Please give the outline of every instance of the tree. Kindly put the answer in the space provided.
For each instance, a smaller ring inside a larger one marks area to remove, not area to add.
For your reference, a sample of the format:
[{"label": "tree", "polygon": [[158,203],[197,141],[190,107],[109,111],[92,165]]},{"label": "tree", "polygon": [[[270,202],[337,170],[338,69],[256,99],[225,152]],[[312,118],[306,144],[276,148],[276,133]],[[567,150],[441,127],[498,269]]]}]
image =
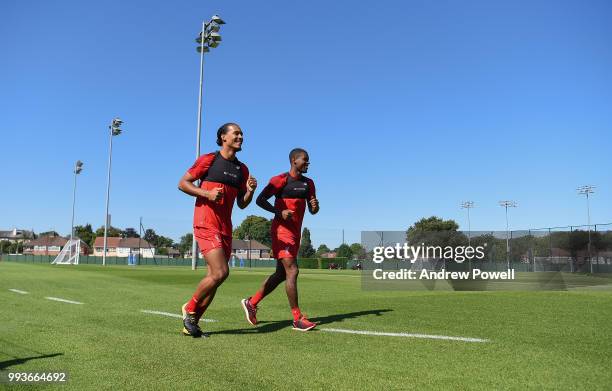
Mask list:
[{"label": "tree", "polygon": [[56,231],[52,230],[50,231],[46,231],[39,234],[40,237],[48,236],[52,236],[55,237],[60,236]]},{"label": "tree", "polygon": [[411,226],[406,232],[406,238],[408,243],[412,245],[419,245],[423,243],[428,246],[450,246],[454,247],[467,245],[468,241],[467,237],[462,233],[458,231],[459,225],[453,220],[444,220],[435,216],[427,218],[423,218]]},{"label": "tree", "polygon": [[123,233],[124,233],[124,237],[129,238],[139,238],[140,236],[136,231],[134,228],[126,228]]},{"label": "tree", "polygon": [[193,241],[193,234],[191,233],[187,233],[181,237],[178,246],[179,251],[183,254],[184,254],[191,250],[192,249]]},{"label": "tree", "polygon": [[350,259],[351,258],[353,254],[350,246],[346,244],[343,244],[334,250],[336,252],[336,256],[338,257],[342,257]]},{"label": "tree", "polygon": [[11,252],[9,251],[11,244],[11,242],[7,240],[4,240],[0,241],[0,254],[7,253]]},{"label": "tree", "polygon": [[239,239],[246,240],[244,239],[256,240],[267,246],[271,246],[271,225],[272,221],[260,216],[250,215],[245,218],[242,222],[233,232],[233,237]]},{"label": "tree", "polygon": [[155,244],[154,243],[155,247],[161,248],[174,247],[175,245],[173,239],[160,235],[159,235]]},{"label": "tree", "polygon": [[74,235],[80,239],[91,247],[93,247],[94,239],[95,239],[91,224],[87,223],[89,224],[87,224],[83,226],[79,225],[74,227]]},{"label": "tree", "polygon": [[352,257],[356,259],[365,259],[365,248],[359,243],[354,243],[350,245],[350,246]]},{"label": "tree", "polygon": [[326,244],[321,244],[318,248],[315,254],[318,257],[320,257],[322,254],[327,253],[331,251]]},{"label": "tree", "polygon": [[161,255],[168,255],[168,249],[165,247],[164,247],[157,248],[156,253],[156,254]]},{"label": "tree", "polygon": [[150,243],[151,245],[156,247],[159,237],[153,229],[146,229],[144,234],[143,239]]},{"label": "tree", "polygon": [[302,233],[300,247],[298,251],[298,256],[302,258],[310,258],[315,255],[315,251],[312,245],[310,237],[310,231],[305,226]]},{"label": "tree", "polygon": [[[123,237],[124,233],[121,229],[111,226],[109,226],[107,232],[107,236],[110,237]],[[104,226],[99,227],[95,232],[95,236],[98,237],[103,237],[104,235]]]}]

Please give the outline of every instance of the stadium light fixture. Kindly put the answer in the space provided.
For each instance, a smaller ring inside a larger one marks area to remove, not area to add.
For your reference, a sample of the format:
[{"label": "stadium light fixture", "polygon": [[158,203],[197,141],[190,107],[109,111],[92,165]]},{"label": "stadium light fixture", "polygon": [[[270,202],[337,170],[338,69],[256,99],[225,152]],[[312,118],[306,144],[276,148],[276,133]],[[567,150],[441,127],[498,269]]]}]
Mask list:
[{"label": "stadium light fixture", "polygon": [[77,176],[82,172],[83,166],[83,161],[77,160],[74,167],[73,171],[74,175],[73,196],[72,209],[72,213],[70,241],[69,245],[70,253],[70,258],[72,258],[72,242],[74,234],[74,224],[75,208],[76,190],[77,180]]},{"label": "stadium light fixture", "polygon": [[509,233],[508,212],[508,208],[511,207],[517,207],[517,205],[515,201],[507,200],[502,200],[504,201],[499,201],[499,205],[505,208],[506,224],[506,257],[508,270],[510,268],[509,255],[510,250],[509,247]]},{"label": "stadium light fixture", "polygon": [[467,209],[468,223],[468,246],[471,246],[471,228],[470,213],[470,209],[474,207],[474,202],[472,201],[465,201],[461,203],[461,208],[463,209]]},{"label": "stadium light fixture", "polygon": [[101,261],[104,267],[106,263],[107,243],[108,226],[109,220],[108,215],[109,209],[110,187],[111,176],[112,158],[112,144],[113,136],[119,136],[122,132],[121,126],[123,122],[119,117],[114,118],[109,126],[109,149],[108,168],[107,183],[106,204],[106,208],[104,230],[103,260]]},{"label": "stadium light fixture", "polygon": [[587,249],[590,263],[591,273],[593,273],[593,264],[591,254],[591,230],[590,211],[589,194],[593,194],[596,187],[592,185],[584,185],[577,188],[578,194],[582,194],[586,196],[587,206],[587,216],[588,238],[588,242]]},{"label": "stadium light fixture", "polygon": [[[200,155],[200,142],[202,130],[202,107],[203,85],[204,59],[204,53],[210,52],[210,49],[218,47],[222,39],[219,33],[221,25],[226,24],[219,16],[214,14],[208,22],[202,22],[202,28],[195,41],[199,44],[196,48],[197,52],[200,53],[200,74],[199,85],[198,108],[197,134],[196,137],[196,160]],[[198,253],[197,241],[193,239],[192,250],[192,270],[196,270]]]}]

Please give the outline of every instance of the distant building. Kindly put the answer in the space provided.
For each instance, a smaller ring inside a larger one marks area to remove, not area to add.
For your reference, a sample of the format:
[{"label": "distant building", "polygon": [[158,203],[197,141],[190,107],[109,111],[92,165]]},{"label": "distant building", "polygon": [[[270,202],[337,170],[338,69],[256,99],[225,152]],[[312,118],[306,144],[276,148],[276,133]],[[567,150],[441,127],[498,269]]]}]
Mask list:
[{"label": "distant building", "polygon": [[[127,257],[131,254],[140,254],[141,257],[146,258],[153,258],[155,255],[155,248],[150,243],[143,239],[137,238],[107,237],[107,256],[111,257]],[[104,237],[96,237],[94,244],[94,256],[103,256],[104,241]]]},{"label": "distant building", "polygon": [[13,243],[16,242],[26,242],[32,240],[34,236],[33,231],[23,230],[14,228],[11,230],[0,230],[0,241],[9,241]]},{"label": "distant building", "polygon": [[[68,241],[68,239],[60,236],[43,236],[24,244],[24,254],[31,255],[48,255],[57,256],[64,246]],[[80,255],[87,255],[91,252],[89,246],[81,240],[80,243]]]},{"label": "distant building", "polygon": [[250,240],[232,239],[232,251],[238,258],[249,259],[267,259],[271,258],[271,249],[263,244],[256,240]]},{"label": "distant building", "polygon": [[[244,240],[232,238],[232,254],[239,258],[244,259],[249,259],[249,250],[250,252],[250,259],[269,259],[273,256],[270,248],[256,240]],[[190,248],[184,254],[184,258],[192,258],[192,253]],[[200,255],[201,258],[201,252]]]},{"label": "distant building", "polygon": [[325,252],[320,255],[321,258],[335,258],[337,257],[337,253],[335,252]]}]

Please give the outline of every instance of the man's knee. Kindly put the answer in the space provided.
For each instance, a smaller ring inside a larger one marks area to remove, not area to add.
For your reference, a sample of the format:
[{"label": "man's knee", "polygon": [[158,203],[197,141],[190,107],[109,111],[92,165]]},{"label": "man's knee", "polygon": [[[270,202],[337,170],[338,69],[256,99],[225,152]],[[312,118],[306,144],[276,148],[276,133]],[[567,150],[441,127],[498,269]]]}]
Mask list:
[{"label": "man's knee", "polygon": [[299,273],[299,269],[297,265],[298,264],[292,264],[285,268],[286,278],[289,279],[296,279]]},{"label": "man's knee", "polygon": [[284,281],[286,278],[286,274],[284,269],[282,270],[276,270],[274,274],[274,278],[280,281]]},{"label": "man's knee", "polygon": [[229,268],[227,267],[223,267],[215,270],[210,273],[210,278],[217,284],[219,284],[226,280],[229,275]]}]

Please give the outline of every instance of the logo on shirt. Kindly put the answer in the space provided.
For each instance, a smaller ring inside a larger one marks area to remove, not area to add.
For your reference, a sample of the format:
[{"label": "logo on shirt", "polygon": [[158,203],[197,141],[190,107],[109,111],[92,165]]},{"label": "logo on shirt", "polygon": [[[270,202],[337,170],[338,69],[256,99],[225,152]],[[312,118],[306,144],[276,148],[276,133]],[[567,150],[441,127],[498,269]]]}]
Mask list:
[{"label": "logo on shirt", "polygon": [[230,173],[226,171],[223,172],[225,176],[226,175],[233,177],[233,178],[237,178],[239,176],[236,174]]}]

